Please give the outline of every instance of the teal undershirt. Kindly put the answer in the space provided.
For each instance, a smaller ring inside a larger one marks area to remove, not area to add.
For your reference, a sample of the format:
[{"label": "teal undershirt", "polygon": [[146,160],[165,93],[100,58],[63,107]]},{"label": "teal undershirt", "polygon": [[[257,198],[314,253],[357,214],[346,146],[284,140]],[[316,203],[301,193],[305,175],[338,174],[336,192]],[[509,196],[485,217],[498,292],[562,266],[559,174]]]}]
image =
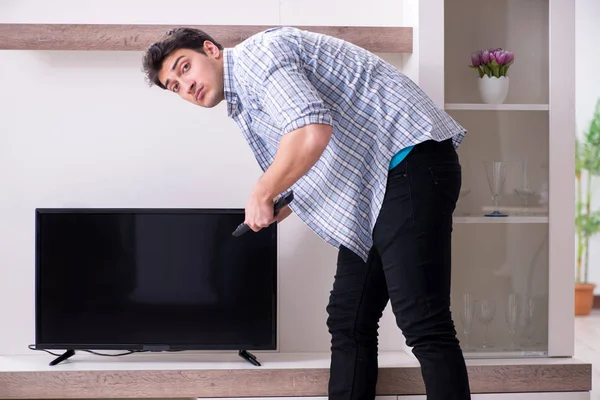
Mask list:
[{"label": "teal undershirt", "polygon": [[397,166],[408,154],[414,146],[410,146],[403,149],[397,153],[393,156],[389,166],[389,170],[390,170]]}]

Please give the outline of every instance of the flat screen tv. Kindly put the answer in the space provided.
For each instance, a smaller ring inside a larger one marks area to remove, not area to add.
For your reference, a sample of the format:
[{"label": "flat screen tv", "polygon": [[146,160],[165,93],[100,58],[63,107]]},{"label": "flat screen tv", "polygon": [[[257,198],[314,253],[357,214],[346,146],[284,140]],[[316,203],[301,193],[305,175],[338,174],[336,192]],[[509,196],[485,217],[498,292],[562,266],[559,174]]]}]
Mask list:
[{"label": "flat screen tv", "polygon": [[256,365],[260,365],[250,350],[276,350],[277,268],[277,225],[236,237],[231,234],[244,219],[244,209],[91,209],[37,208],[35,215],[35,350],[64,349],[65,353],[51,364],[56,364],[73,355],[75,350],[175,351],[180,350],[238,350],[241,356]]}]

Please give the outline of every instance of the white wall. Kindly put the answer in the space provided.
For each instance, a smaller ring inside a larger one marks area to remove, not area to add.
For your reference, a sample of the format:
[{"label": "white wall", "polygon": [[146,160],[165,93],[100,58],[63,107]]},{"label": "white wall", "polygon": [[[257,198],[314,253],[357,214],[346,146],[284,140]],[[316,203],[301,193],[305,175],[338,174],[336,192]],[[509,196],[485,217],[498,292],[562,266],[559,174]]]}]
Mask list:
[{"label": "white wall", "polygon": [[[598,39],[600,35],[600,2],[596,0],[576,0],[576,115],[577,133],[580,137],[588,127],[591,120],[596,102],[600,99],[600,77],[597,72],[597,67],[600,63],[600,52],[598,48]],[[600,294],[600,234],[590,240],[589,271],[589,281],[597,284],[595,294]],[[593,205],[597,210],[600,206],[600,186],[597,185],[594,194],[596,198]]]},{"label": "white wall", "polygon": [[[227,118],[224,104],[213,110],[200,109],[156,88],[146,87],[140,68],[141,52],[85,52],[3,51],[0,55],[0,73],[3,83],[0,98],[2,121],[0,127],[0,317],[0,354],[30,353],[26,346],[34,342],[34,207],[242,207],[260,171],[234,123]],[[328,0],[246,0],[215,1],[181,0],[168,7],[161,1],[144,1],[0,0],[0,23],[155,23],[190,24],[305,24],[402,26],[402,2],[395,0]],[[280,351],[329,351],[329,337],[325,324],[325,309],[335,270],[336,250],[325,244],[293,216],[281,226],[280,263]],[[405,349],[404,341],[388,308],[381,323],[380,349],[385,350]]]}]

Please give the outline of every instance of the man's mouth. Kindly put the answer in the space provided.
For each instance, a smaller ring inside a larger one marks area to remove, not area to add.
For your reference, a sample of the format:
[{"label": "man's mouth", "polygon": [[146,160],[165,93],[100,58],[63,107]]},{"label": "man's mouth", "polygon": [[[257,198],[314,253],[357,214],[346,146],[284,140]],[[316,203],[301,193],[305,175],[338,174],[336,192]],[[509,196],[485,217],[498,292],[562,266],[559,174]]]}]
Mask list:
[{"label": "man's mouth", "polygon": [[199,88],[196,92],[195,97],[196,101],[199,101],[203,94],[203,87]]}]

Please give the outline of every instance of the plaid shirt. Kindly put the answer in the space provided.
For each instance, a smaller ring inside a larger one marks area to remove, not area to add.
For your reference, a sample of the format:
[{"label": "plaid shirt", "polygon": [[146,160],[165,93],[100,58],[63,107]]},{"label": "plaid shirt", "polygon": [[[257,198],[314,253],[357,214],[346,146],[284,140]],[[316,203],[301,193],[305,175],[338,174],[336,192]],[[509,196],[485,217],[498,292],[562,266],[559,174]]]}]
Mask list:
[{"label": "plaid shirt", "polygon": [[393,66],[363,49],[335,38],[287,27],[270,29],[253,36],[235,47],[224,49],[224,91],[228,114],[238,125],[263,171],[272,163],[281,139],[286,133],[312,123],[333,125],[332,137],[322,156],[309,172],[292,186],[296,198],[289,208],[325,241],[335,247],[344,245],[366,261],[372,244],[372,233],[385,195],[389,163],[400,149],[431,139],[440,141],[451,137],[456,148],[463,139],[466,131],[431,101],[417,85]]}]

